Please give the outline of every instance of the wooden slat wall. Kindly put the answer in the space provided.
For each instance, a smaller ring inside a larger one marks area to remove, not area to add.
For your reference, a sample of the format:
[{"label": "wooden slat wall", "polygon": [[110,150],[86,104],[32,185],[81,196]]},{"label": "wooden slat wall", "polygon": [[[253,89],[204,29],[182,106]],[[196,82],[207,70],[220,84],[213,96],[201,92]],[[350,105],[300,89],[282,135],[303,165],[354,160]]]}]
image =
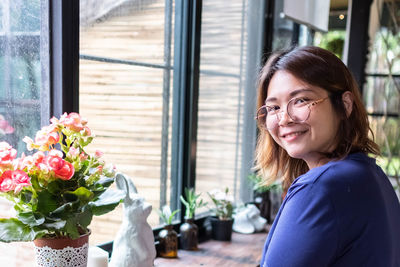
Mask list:
[{"label": "wooden slat wall", "polygon": [[[131,176],[141,195],[152,204],[154,209],[159,206],[161,147],[162,95],[163,70],[141,67],[81,60],[80,65],[80,113],[88,118],[90,126],[97,137],[91,147],[92,151],[99,149],[103,151],[105,160],[116,165],[119,170]],[[239,94],[240,79],[236,77],[213,76],[202,73],[200,80],[199,118],[197,160],[197,192],[205,192],[215,188],[223,188],[227,186],[233,189],[235,175],[241,170],[235,167],[241,161],[240,150],[241,136],[237,136],[236,129],[238,125],[238,107],[244,103]],[[112,17],[81,30],[81,54],[100,56],[162,64],[164,48],[164,0],[157,0],[140,10],[124,15]],[[226,0],[214,1],[204,1],[202,32],[201,71],[218,71],[236,75],[240,75],[240,61],[242,14],[242,0],[230,1]],[[121,207],[114,212],[97,218],[92,223],[93,234],[91,238],[91,243],[99,243],[111,240],[118,229],[122,214]],[[155,226],[158,222],[158,216],[153,212],[148,221]]]}]

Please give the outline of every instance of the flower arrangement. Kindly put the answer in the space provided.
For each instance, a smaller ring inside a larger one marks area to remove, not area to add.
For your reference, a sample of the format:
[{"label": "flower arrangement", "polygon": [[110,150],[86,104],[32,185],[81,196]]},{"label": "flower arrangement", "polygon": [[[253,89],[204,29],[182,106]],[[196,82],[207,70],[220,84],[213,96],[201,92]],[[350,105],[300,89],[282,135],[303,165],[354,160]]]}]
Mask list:
[{"label": "flower arrangement", "polygon": [[216,218],[217,216],[219,220],[231,220],[233,216],[233,197],[229,195],[228,196],[229,188],[226,188],[224,192],[221,191],[217,189],[207,192],[208,194],[215,206],[215,208],[211,209],[215,212]]},{"label": "flower arrangement", "polygon": [[92,155],[86,152],[85,148],[93,139],[91,131],[87,126],[87,120],[83,118],[77,113],[64,114],[58,119],[54,117],[50,120],[51,124],[38,131],[34,140],[28,137],[23,138],[29,151],[38,150],[32,155],[17,157],[17,152],[12,146],[5,142],[0,142],[0,195],[13,202],[16,213],[16,218],[0,218],[0,241],[6,242],[19,241],[31,241],[38,238],[46,237],[53,238],[62,237],[77,238],[81,235],[89,232],[88,227],[91,222],[93,215],[102,215],[114,209],[121,201],[124,196],[121,191],[109,189],[110,185],[114,182],[115,172],[114,167],[105,166],[105,162],[101,159],[102,153],[98,151]]}]

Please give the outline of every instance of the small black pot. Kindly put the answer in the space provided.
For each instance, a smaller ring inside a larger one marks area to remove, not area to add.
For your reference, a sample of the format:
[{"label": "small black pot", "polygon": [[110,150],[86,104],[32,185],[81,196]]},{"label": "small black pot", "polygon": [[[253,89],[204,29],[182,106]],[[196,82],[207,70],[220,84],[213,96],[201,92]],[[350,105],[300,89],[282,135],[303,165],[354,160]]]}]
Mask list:
[{"label": "small black pot", "polygon": [[210,217],[211,227],[212,225],[212,230],[211,235],[212,239],[222,241],[229,241],[231,240],[232,232],[233,219],[225,220],[221,220],[216,217]]}]

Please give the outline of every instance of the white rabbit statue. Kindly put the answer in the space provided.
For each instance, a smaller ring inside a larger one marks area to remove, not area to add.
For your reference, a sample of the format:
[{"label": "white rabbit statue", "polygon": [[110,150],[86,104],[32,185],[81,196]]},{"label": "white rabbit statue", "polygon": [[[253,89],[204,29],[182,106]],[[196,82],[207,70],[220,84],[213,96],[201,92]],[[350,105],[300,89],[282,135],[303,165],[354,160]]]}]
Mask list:
[{"label": "white rabbit statue", "polygon": [[147,219],[152,209],[150,204],[144,201],[144,198],[137,194],[137,190],[131,179],[123,174],[119,173],[116,176],[116,184],[118,189],[126,192],[126,196],[123,203],[124,213],[124,217],[120,228],[113,243],[113,250],[111,259],[109,265],[111,267],[152,267],[156,254],[153,232],[151,226],[147,223]]}]

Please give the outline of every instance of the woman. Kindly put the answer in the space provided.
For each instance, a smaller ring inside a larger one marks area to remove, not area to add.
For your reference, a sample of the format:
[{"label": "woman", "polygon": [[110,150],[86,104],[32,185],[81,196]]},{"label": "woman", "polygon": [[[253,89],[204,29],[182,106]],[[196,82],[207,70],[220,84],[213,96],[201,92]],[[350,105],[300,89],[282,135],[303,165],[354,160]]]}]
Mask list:
[{"label": "woman", "polygon": [[287,267],[358,266],[389,267],[400,266],[400,205],[392,186],[387,177],[368,154],[379,155],[379,148],[368,136],[370,131],[367,114],[362,102],[356,82],[343,62],[327,50],[315,47],[301,47],[272,55],[262,70],[259,82],[258,109],[257,116],[260,132],[256,153],[257,168],[271,182],[282,177],[285,198],[272,226],[265,244],[261,265],[270,267],[283,266]]}]

